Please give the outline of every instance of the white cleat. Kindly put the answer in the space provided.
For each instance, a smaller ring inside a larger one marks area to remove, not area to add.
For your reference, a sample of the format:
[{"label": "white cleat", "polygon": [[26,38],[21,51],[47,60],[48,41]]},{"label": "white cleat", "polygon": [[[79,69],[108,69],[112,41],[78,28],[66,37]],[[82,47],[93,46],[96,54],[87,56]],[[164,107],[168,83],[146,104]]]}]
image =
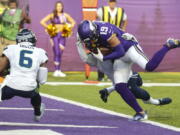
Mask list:
[{"label": "white cleat", "polygon": [[35,121],[39,122],[42,117],[44,114],[45,108],[46,108],[44,103],[41,103],[40,112],[42,113],[39,115],[35,115],[34,118]]},{"label": "white cleat", "polygon": [[66,74],[65,74],[59,70],[58,73],[58,77],[66,77]]},{"label": "white cleat", "polygon": [[54,77],[58,77],[59,75],[59,71],[57,69],[53,74]]},{"label": "white cleat", "polygon": [[132,120],[135,121],[141,121],[149,119],[148,118],[147,112],[145,110],[144,114],[140,113],[136,113],[133,118]]}]

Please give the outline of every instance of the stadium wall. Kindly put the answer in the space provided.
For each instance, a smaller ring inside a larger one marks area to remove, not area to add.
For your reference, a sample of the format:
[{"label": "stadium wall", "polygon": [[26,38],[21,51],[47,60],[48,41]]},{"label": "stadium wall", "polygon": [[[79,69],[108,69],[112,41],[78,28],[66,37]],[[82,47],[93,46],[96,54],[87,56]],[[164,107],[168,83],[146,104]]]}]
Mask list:
[{"label": "stadium wall", "polygon": [[[168,37],[180,38],[180,7],[179,9],[180,1],[178,0],[149,0],[151,1],[145,0],[119,0],[117,5],[124,8],[128,16],[128,22],[127,31],[135,35],[139,41],[143,49],[146,53],[148,57],[152,57],[153,53],[159,49],[165,42]],[[29,0],[30,15],[32,19],[32,23],[29,27],[33,29],[37,35],[38,39],[37,46],[45,49],[48,53],[50,59],[48,64],[50,71],[53,71],[53,54],[51,46],[49,41],[49,37],[44,31],[43,27],[39,23],[42,18],[53,10],[54,4],[57,0]],[[77,53],[75,45],[77,27],[76,25],[73,36],[67,39],[66,49],[63,55],[62,70],[65,71],[80,71],[84,70],[84,65],[81,61]],[[180,71],[180,49],[176,49],[168,53],[165,58],[161,65],[160,65],[156,71]],[[76,21],[78,25],[82,19],[81,0],[61,0],[64,4],[65,12],[69,13]],[[98,6],[107,5],[107,0],[99,0]],[[135,65],[135,70],[142,71],[142,70]]]}]

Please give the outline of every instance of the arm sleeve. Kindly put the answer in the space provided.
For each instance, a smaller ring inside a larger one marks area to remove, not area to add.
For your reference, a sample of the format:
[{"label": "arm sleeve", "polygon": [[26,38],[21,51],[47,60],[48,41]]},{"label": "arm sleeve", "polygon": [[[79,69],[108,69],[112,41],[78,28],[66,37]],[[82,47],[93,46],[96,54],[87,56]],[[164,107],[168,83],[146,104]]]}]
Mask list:
[{"label": "arm sleeve", "polygon": [[45,67],[40,67],[38,71],[37,78],[38,82],[41,84],[43,84],[47,82],[48,69]]},{"label": "arm sleeve", "polygon": [[76,45],[77,47],[78,53],[82,61],[92,66],[96,66],[97,65],[97,61],[94,57],[93,55],[89,54],[86,53],[85,49],[80,41],[77,41]]},{"label": "arm sleeve", "polygon": [[83,62],[87,62],[88,56],[86,53],[86,52],[81,42],[79,41],[77,41],[76,44],[77,50],[80,57]]},{"label": "arm sleeve", "polygon": [[125,51],[121,44],[117,45],[117,46],[113,48],[113,52],[108,55],[104,56],[103,59],[104,60],[110,60],[117,59],[125,55]]},{"label": "arm sleeve", "polygon": [[45,63],[47,60],[48,62],[48,56],[45,50],[41,49],[40,50],[40,64]]},{"label": "arm sleeve", "polygon": [[13,56],[14,49],[14,45],[10,45],[6,47],[5,47],[2,54],[3,54],[9,59],[11,59]]}]

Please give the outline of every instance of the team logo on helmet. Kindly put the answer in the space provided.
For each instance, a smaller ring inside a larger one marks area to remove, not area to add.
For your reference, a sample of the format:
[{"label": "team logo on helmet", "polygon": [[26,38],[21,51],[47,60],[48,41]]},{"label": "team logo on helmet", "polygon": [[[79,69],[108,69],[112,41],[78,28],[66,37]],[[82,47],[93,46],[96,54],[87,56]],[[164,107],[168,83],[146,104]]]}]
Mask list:
[{"label": "team logo on helmet", "polygon": [[81,40],[82,41],[86,44],[84,45],[89,49],[91,49],[98,46],[96,45],[95,45],[98,40],[99,35],[97,31],[97,25],[93,22],[85,20],[85,21],[82,22],[78,27],[78,34]]},{"label": "team logo on helmet", "polygon": [[33,44],[34,46],[37,40],[35,35],[31,30],[27,29],[23,29],[21,30],[20,31],[17,35],[16,38],[16,42],[18,43],[25,42],[29,42]]}]

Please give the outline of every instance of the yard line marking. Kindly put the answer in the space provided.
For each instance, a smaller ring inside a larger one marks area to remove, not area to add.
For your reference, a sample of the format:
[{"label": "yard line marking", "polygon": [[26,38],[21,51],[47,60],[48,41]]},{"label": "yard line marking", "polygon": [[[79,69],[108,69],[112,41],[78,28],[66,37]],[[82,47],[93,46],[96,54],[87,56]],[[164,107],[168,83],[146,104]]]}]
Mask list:
[{"label": "yard line marking", "polygon": [[142,85],[147,87],[158,86],[164,86],[167,87],[165,86],[172,87],[179,87],[180,85],[180,83],[145,83]]},{"label": "yard line marking", "polygon": [[[0,107],[0,110],[33,110],[33,108],[22,108],[8,107]],[[65,111],[62,109],[44,109],[47,111]]]},{"label": "yard line marking", "polygon": [[28,126],[43,127],[57,127],[72,128],[117,128],[119,127],[104,126],[100,125],[102,126],[97,125],[93,126],[95,125],[72,125],[58,124],[43,124],[29,123],[23,123],[9,122],[0,122],[0,125],[3,126],[18,126],[22,127],[26,126],[30,127]]},{"label": "yard line marking", "polygon": [[[100,108],[86,104],[85,104],[78,102],[66,99],[59,97],[54,96],[42,93],[41,94],[41,95],[47,98],[53,99],[59,101],[71,104],[85,108],[94,110],[104,113],[108,114],[122,117],[130,119],[131,117],[132,119],[132,116],[120,113],[115,112],[110,110],[105,110],[107,109]],[[169,125],[156,122],[148,120],[144,121],[141,122],[145,123],[150,124],[154,126],[156,126],[167,129],[175,131],[180,132],[180,128],[173,126]]]},{"label": "yard line marking", "polygon": [[86,85],[95,86],[99,86],[112,85],[112,83],[91,83],[77,82],[46,82],[45,85],[55,85],[53,86],[62,85],[81,85],[88,86]]},{"label": "yard line marking", "polygon": [[44,130],[40,129],[33,129],[29,130],[25,129],[27,130],[23,129],[19,129],[21,130],[10,130],[0,131],[0,135],[64,135],[62,133],[58,133],[54,131],[47,129]]},{"label": "yard line marking", "polygon": [[[93,83],[78,82],[46,82],[45,85],[50,85],[54,86],[63,85],[78,85],[82,86],[80,85],[84,86],[82,85],[87,86],[103,86],[112,85],[112,84],[111,82],[107,82]],[[180,83],[143,83],[143,86],[148,87],[158,86],[167,87],[167,86],[170,87],[180,87]]]},{"label": "yard line marking", "polygon": [[[77,85],[92,86],[101,86],[112,85],[112,83],[110,82],[105,82],[101,83],[103,82],[97,83],[92,83],[78,82],[46,82],[45,85],[50,85],[54,86],[61,85]],[[158,86],[167,87],[167,86],[170,87],[180,87],[180,83],[143,83],[143,86],[148,87]]]}]

